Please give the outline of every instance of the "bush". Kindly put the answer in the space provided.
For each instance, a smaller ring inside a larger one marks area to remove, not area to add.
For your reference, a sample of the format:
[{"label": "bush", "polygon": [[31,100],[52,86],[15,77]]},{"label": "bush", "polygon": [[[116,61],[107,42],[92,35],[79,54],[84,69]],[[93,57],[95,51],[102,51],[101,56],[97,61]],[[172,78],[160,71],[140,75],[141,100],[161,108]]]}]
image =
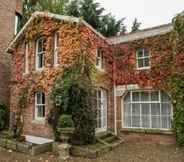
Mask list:
[{"label": "bush", "polygon": [[0,105],[0,130],[3,130],[5,128],[7,119],[7,107],[5,105],[1,104]]},{"label": "bush", "polygon": [[96,118],[96,113],[93,101],[93,96],[92,92],[91,87],[84,86],[80,83],[77,85],[75,85],[75,90],[73,90],[73,100],[72,102],[75,107],[75,108],[72,114],[75,127],[72,143],[73,142],[74,144],[81,145],[91,144],[95,142],[95,138]]},{"label": "bush", "polygon": [[57,129],[58,128],[69,128],[74,126],[72,118],[72,116],[70,115],[63,114],[65,115],[61,115],[58,121]]}]

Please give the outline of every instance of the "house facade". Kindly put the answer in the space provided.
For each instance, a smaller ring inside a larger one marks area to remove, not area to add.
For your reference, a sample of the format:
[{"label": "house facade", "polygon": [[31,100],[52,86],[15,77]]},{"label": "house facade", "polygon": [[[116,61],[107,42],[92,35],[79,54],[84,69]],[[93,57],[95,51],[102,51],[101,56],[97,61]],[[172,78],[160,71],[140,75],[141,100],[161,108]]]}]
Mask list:
[{"label": "house facade", "polygon": [[9,90],[10,74],[11,56],[5,52],[6,48],[7,48],[9,43],[14,37],[17,34],[18,30],[18,24],[20,17],[22,8],[22,4],[21,0],[5,0],[1,2],[0,3],[0,18],[1,16],[0,24],[1,28],[0,33],[0,81],[1,79],[0,86],[0,102],[4,103],[5,104],[9,104],[9,100],[10,94]]},{"label": "house facade", "polygon": [[[80,19],[71,17],[52,14],[51,13],[35,12],[20,32],[11,43],[7,51],[12,54],[11,99],[10,97],[11,117],[10,122],[13,126],[15,115],[21,111],[21,118],[23,125],[23,134],[36,137],[53,138],[53,133],[51,128],[47,122],[47,116],[49,112],[49,93],[58,75],[62,71],[64,67],[70,65],[79,49],[85,49],[96,66],[97,70],[96,86],[97,88],[97,108],[98,112],[97,119],[97,133],[110,130],[116,133],[129,130],[157,130],[167,132],[171,131],[171,121],[173,112],[169,94],[165,93],[161,87],[159,88],[154,86],[155,80],[154,74],[158,74],[154,66],[165,51],[171,50],[169,43],[169,35],[173,26],[169,24],[133,33],[118,37],[110,38],[106,38],[96,31],[88,24],[84,21]],[[28,101],[24,109],[20,110],[20,104],[19,99],[24,89],[27,89]],[[162,74],[160,80],[164,79]]]},{"label": "house facade", "polygon": [[162,61],[167,61],[165,53],[169,53],[172,51],[172,47],[169,41],[169,36],[173,26],[169,24],[164,25],[148,29],[129,34],[118,38],[119,37],[110,39],[120,54],[115,58],[116,66],[115,76],[116,86],[116,106],[117,118],[116,116],[117,128],[118,130],[127,131],[141,131],[147,130],[149,133],[149,130],[163,132],[170,132],[171,128],[171,124],[173,113],[173,109],[169,94],[164,91],[165,87],[165,79],[169,72],[167,68],[158,68],[158,64],[162,66]]}]

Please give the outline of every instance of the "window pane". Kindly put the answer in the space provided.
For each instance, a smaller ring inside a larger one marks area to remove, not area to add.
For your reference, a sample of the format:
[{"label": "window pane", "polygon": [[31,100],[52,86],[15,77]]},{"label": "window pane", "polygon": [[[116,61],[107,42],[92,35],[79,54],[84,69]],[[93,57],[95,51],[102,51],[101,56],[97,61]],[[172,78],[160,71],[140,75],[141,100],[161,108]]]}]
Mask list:
[{"label": "window pane", "polygon": [[169,102],[170,100],[169,96],[164,92],[161,92],[161,101],[164,102]]},{"label": "window pane", "polygon": [[144,59],[138,59],[138,68],[140,68],[144,67]]},{"label": "window pane", "polygon": [[150,104],[144,103],[141,104],[142,108],[142,115],[149,115],[150,113]]},{"label": "window pane", "polygon": [[140,122],[140,116],[132,116],[132,127],[141,127]]},{"label": "window pane", "polygon": [[145,128],[150,128],[150,116],[144,116],[146,115],[142,116],[142,127]]},{"label": "window pane", "polygon": [[125,116],[124,119],[124,126],[130,128],[131,128],[131,116]]},{"label": "window pane", "polygon": [[149,57],[149,51],[145,49],[144,50],[144,57]]},{"label": "window pane", "polygon": [[39,54],[38,57],[38,68],[42,68],[43,66],[43,54]]},{"label": "window pane", "polygon": [[148,58],[144,58],[144,67],[149,67],[150,65],[150,59]]},{"label": "window pane", "polygon": [[132,115],[139,115],[140,117],[140,104],[135,103],[135,105],[133,102],[132,107]]},{"label": "window pane", "polygon": [[135,101],[139,101],[140,99],[139,98],[139,94],[141,93],[137,92],[132,92],[132,100]]},{"label": "window pane", "polygon": [[170,122],[168,117],[166,116],[162,116],[161,120],[162,118],[162,128],[164,129],[168,129],[169,127],[169,122]]},{"label": "window pane", "polygon": [[128,92],[125,97],[124,100],[126,102],[130,102],[130,92]]},{"label": "window pane", "polygon": [[161,111],[162,115],[170,115],[171,113],[171,107],[169,103],[163,103],[161,104],[162,108]]},{"label": "window pane", "polygon": [[159,92],[157,91],[152,91],[151,94],[151,101],[159,101]]},{"label": "window pane", "polygon": [[160,104],[158,103],[152,103],[151,106],[151,115],[160,115]]},{"label": "window pane", "polygon": [[42,93],[41,92],[37,92],[36,94],[37,100],[37,104],[42,104]]},{"label": "window pane", "polygon": [[141,92],[141,101],[149,101],[149,92]]},{"label": "window pane", "polygon": [[143,49],[139,49],[137,52],[138,58],[143,57]]},{"label": "window pane", "polygon": [[37,106],[37,117],[41,117],[39,118],[45,117],[45,106]]},{"label": "window pane", "polygon": [[156,129],[161,128],[160,125],[160,116],[152,116],[152,128],[158,128]]},{"label": "window pane", "polygon": [[124,104],[124,115],[129,116],[131,115],[131,104]]},{"label": "window pane", "polygon": [[45,95],[46,94],[42,93],[42,104],[45,104]]},{"label": "window pane", "polygon": [[43,41],[44,40],[40,39],[38,41],[38,53],[42,52],[43,50]]}]

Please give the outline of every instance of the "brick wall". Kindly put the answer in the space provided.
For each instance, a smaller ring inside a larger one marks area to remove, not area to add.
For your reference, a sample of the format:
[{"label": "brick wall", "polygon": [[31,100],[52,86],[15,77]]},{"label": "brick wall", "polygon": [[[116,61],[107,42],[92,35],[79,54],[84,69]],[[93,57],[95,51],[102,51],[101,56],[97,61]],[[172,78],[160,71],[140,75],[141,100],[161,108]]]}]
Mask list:
[{"label": "brick wall", "polygon": [[5,103],[8,104],[9,102],[9,98],[10,94],[9,90],[10,72],[10,59],[11,59],[9,54],[5,53],[5,49],[6,49],[9,43],[13,38],[14,37],[15,17],[15,12],[21,13],[21,0],[2,0],[0,3],[0,46],[0,101]]},{"label": "brick wall", "polygon": [[[106,48],[107,46],[106,42],[85,26],[80,26],[80,29],[76,24],[60,21],[62,22],[55,21],[51,19],[46,18],[42,18],[43,21],[40,21],[39,24],[33,24],[38,22],[37,21],[33,21],[26,30],[26,39],[29,43],[29,50],[28,55],[29,61],[29,73],[24,76],[25,54],[25,37],[23,36],[21,41],[20,41],[12,54],[12,58],[11,97],[10,108],[11,114],[11,118],[10,123],[12,126],[13,119],[14,114],[20,110],[19,103],[19,97],[23,88],[28,86],[29,92],[29,97],[26,108],[23,111],[23,133],[26,135],[31,135],[50,138],[54,136],[51,128],[47,122],[47,120],[43,123],[35,120],[35,100],[34,96],[35,92],[41,91],[45,93],[46,97],[46,118],[49,111],[49,105],[48,96],[49,92],[53,86],[54,82],[59,74],[63,71],[63,67],[68,65],[73,59],[73,53],[75,56],[76,50],[83,47],[83,43],[87,41],[89,43],[86,50],[90,52],[88,54],[92,59],[96,58],[96,48]],[[38,34],[46,38],[46,51],[44,55],[44,60],[45,66],[43,71],[39,72],[35,70],[35,42],[38,36]],[[58,61],[61,66],[53,67],[53,54],[52,50],[53,40],[53,35],[56,27],[59,34],[59,43],[60,45],[58,51]],[[100,81],[96,83],[96,85],[108,90],[109,87],[103,82]],[[78,43],[79,33],[82,44]],[[110,117],[113,112],[109,111]],[[109,95],[112,95],[110,91]],[[39,28],[35,27],[39,26]],[[35,33],[34,31],[38,31]]]}]

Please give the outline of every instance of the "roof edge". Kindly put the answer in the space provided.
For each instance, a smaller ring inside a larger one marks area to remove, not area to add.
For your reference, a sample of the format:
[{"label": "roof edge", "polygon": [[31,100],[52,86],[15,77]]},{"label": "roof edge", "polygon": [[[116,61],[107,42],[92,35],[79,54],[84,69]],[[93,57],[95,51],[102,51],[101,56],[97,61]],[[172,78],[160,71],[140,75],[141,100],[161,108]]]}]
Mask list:
[{"label": "roof edge", "polygon": [[116,44],[126,43],[129,42],[137,40],[139,40],[147,38],[156,36],[161,35],[167,34],[167,33],[171,32],[172,28],[173,27],[171,23],[167,23],[169,24],[165,24],[149,28],[147,28],[140,30],[136,32],[129,33],[121,36],[113,37],[108,38],[108,39],[111,43],[115,45]]},{"label": "roof edge", "polygon": [[43,12],[37,11],[35,12],[34,12],[30,18],[23,27],[13,40],[12,40],[8,46],[8,48],[6,50],[7,53],[11,53],[13,49],[13,45],[16,43],[23,33],[27,27],[32,21],[35,18],[39,16],[40,17],[45,17],[61,20],[71,22],[81,23],[80,22],[86,26],[101,38],[107,42],[109,45],[110,43],[107,38],[100,33],[91,26],[91,25],[81,18],[74,17],[70,16],[61,15],[48,12]]}]

